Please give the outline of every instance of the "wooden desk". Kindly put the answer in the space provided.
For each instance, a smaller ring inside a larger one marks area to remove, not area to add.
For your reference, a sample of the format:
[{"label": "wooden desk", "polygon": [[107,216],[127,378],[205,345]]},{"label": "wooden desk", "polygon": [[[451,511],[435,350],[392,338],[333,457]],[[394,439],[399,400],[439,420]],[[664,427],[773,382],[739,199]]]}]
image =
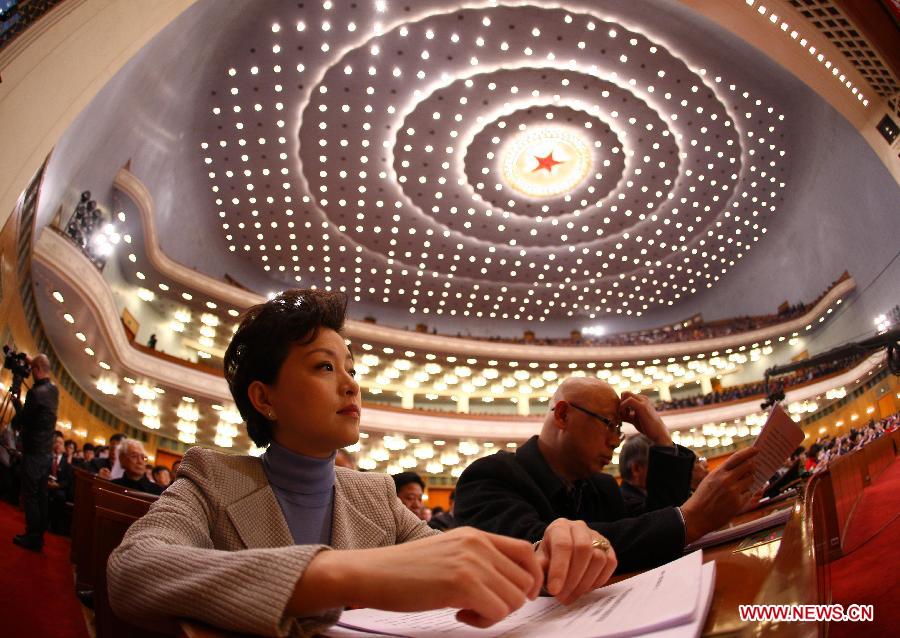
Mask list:
[{"label": "wooden desk", "polygon": [[[808,553],[804,548],[805,538],[802,522],[803,501],[797,497],[793,501],[794,510],[781,539],[741,551],[736,551],[743,539],[704,550],[704,562],[717,561],[717,570],[713,601],[703,632],[703,636],[777,636],[800,637],[815,636],[818,630],[814,623],[790,623],[779,626],[740,622],[738,605],[756,603],[779,604],[813,604],[816,591],[816,571],[810,544]],[[238,638],[238,635],[209,627],[194,621],[182,621],[180,638]],[[741,522],[765,516],[773,510],[791,506],[791,501],[783,501],[740,516]],[[628,577],[624,575],[613,579],[617,581]]]},{"label": "wooden desk", "polygon": [[[793,507],[788,524],[773,529],[783,531],[781,539],[739,551],[743,538],[704,550],[704,562],[716,561],[716,579],[712,603],[702,635],[707,636],[776,636],[799,637],[816,636],[820,629],[813,623],[749,623],[740,621],[739,604],[815,604],[817,596],[817,576],[811,536],[805,527],[806,505],[802,496],[769,504],[735,518],[732,523],[742,523],[761,518],[778,509]],[[614,577],[613,582],[628,578],[629,574]]]},{"label": "wooden desk", "polygon": [[[739,604],[797,605],[831,604],[831,596],[828,562],[840,555],[844,529],[865,484],[884,470],[900,452],[900,429],[854,453],[838,459],[828,469],[813,476],[798,496],[768,504],[734,518],[735,523],[757,519],[783,507],[792,507],[791,518],[780,529],[783,536],[778,540],[739,550],[742,539],[704,550],[704,561],[717,561],[717,571],[712,604],[703,631],[703,636],[799,637],[826,636],[827,625],[808,622],[740,622]],[[238,635],[205,626],[201,623],[185,620],[180,623],[180,638],[237,638]]]},{"label": "wooden desk", "polygon": [[816,566],[812,549],[812,538],[808,537],[803,521],[805,503],[801,500],[796,500],[789,522],[784,526],[782,539],[739,551],[740,540],[705,550],[704,562],[716,560],[717,571],[713,602],[703,632],[703,636],[816,636],[819,630],[814,623],[747,623],[739,619],[739,604],[813,604],[817,602]]},{"label": "wooden desk", "polygon": [[[807,491],[801,496],[767,505],[736,517],[735,522],[744,522],[765,516],[777,509],[792,507],[791,517],[786,525],[780,526],[783,531],[781,539],[738,551],[742,539],[704,550],[704,562],[717,561],[717,571],[712,605],[703,632],[704,636],[734,636],[806,638],[824,634],[824,627],[810,622],[777,623],[741,622],[739,615],[739,604],[815,604],[829,600],[820,600],[817,567],[812,530],[813,514]],[[206,626],[201,623],[185,620],[180,623],[180,638],[237,638],[238,635]],[[612,579],[616,581],[628,577],[624,575]]]}]

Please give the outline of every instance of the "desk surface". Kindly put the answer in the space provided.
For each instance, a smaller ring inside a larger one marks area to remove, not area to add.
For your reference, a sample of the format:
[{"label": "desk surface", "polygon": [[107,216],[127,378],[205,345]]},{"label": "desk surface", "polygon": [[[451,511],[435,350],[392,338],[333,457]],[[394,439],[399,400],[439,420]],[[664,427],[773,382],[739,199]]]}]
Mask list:
[{"label": "desk surface", "polygon": [[[812,552],[812,542],[803,523],[804,509],[803,498],[795,498],[770,504],[736,517],[732,523],[739,523],[763,517],[777,509],[793,507],[791,518],[787,524],[769,531],[782,532],[780,538],[748,547],[741,539],[704,550],[704,562],[717,561],[717,570],[713,602],[703,632],[703,636],[778,636],[799,637],[816,636],[819,628],[813,623],[744,623],[739,619],[739,604],[813,604],[816,591],[816,567]],[[181,621],[181,638],[235,638],[235,634],[208,627],[193,621]],[[613,579],[614,583],[628,576],[623,575]]]},{"label": "desk surface", "polygon": [[705,550],[704,561],[716,560],[717,574],[712,606],[703,632],[703,636],[741,635],[756,636],[816,636],[820,628],[814,623],[746,623],[739,619],[739,604],[813,604],[817,602],[817,573],[810,531],[805,523],[805,504],[802,497],[776,503],[739,517],[739,522],[765,516],[775,509],[790,506],[794,508],[787,524],[770,531],[781,532],[781,538],[753,546],[741,539]]}]

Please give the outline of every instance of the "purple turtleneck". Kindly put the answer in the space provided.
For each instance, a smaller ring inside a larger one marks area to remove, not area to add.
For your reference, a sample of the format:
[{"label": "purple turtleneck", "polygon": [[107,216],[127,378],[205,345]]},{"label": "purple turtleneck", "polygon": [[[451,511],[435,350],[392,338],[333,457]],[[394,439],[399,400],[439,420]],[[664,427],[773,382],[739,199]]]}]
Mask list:
[{"label": "purple turtleneck", "polygon": [[335,453],[326,458],[311,457],[294,452],[273,441],[261,458],[264,471],[280,505],[295,544],[331,544],[335,473],[334,466]]}]

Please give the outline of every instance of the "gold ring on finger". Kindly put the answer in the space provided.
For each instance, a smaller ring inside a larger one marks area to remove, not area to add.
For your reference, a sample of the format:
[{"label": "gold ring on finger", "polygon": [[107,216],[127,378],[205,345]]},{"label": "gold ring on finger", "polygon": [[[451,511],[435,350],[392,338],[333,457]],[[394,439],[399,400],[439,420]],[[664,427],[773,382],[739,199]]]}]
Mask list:
[{"label": "gold ring on finger", "polygon": [[605,552],[611,548],[610,542],[604,537],[600,536],[600,537],[592,541],[591,547],[600,549]]}]

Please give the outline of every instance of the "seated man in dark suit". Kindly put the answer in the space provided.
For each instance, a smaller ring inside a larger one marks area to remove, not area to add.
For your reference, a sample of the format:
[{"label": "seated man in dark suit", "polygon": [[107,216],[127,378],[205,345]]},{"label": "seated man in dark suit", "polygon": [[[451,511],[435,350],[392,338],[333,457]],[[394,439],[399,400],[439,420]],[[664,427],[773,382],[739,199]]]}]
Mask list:
[{"label": "seated man in dark suit", "polygon": [[118,448],[125,439],[125,434],[117,433],[111,436],[109,440],[108,454],[105,458],[99,454],[92,461],[93,472],[102,478],[107,479],[119,479],[123,474],[123,470],[119,461]]},{"label": "seated man in dark suit", "polygon": [[[646,511],[652,511],[671,503],[647,503],[648,491],[649,456],[652,443],[646,436],[639,434],[626,440],[619,454],[619,468],[621,480],[620,488],[627,512],[631,516],[636,516]],[[654,495],[658,494],[660,490],[654,489]],[[658,472],[653,478],[659,478]]]},{"label": "seated man in dark suit", "polygon": [[73,466],[69,462],[65,449],[65,441],[62,432],[55,431],[53,441],[51,470],[48,482],[48,516],[49,528],[52,533],[64,535],[69,534],[70,516],[65,503],[74,501],[74,477]]},{"label": "seated man in dark suit", "polygon": [[[513,454],[504,451],[475,461],[461,476],[456,489],[455,515],[461,524],[536,542],[547,527],[558,519],[581,520],[610,541],[618,557],[620,573],[657,566],[680,556],[686,544],[723,525],[749,502],[755,449],[741,450],[703,481],[694,495],[688,498],[694,454],[685,448],[674,445],[668,431],[647,397],[624,392],[621,401],[611,386],[595,378],[569,378],[559,386],[539,436],[532,437]],[[649,453],[648,474],[655,476],[648,500],[661,508],[630,516],[614,478],[603,471],[621,440],[621,421],[630,422],[653,443]]]},{"label": "seated man in dark suit", "polygon": [[93,462],[95,451],[95,446],[91,443],[85,443],[82,448],[81,458],[76,457],[73,461],[73,466],[80,469],[94,473]]},{"label": "seated man in dark suit", "polygon": [[450,495],[449,495],[450,507],[449,511],[443,511],[434,515],[428,523],[430,528],[444,531],[455,528],[457,526],[457,522],[454,516],[455,491],[451,491]]},{"label": "seated man in dark suit", "polygon": [[768,498],[773,498],[785,490],[796,481],[801,478],[804,461],[804,456],[805,448],[800,445],[791,455],[782,467],[770,479],[763,495]]},{"label": "seated man in dark suit", "polygon": [[124,472],[122,477],[111,482],[129,489],[158,495],[164,490],[148,479],[145,474],[146,454],[142,445],[138,440],[125,438],[118,447],[119,460]]}]

